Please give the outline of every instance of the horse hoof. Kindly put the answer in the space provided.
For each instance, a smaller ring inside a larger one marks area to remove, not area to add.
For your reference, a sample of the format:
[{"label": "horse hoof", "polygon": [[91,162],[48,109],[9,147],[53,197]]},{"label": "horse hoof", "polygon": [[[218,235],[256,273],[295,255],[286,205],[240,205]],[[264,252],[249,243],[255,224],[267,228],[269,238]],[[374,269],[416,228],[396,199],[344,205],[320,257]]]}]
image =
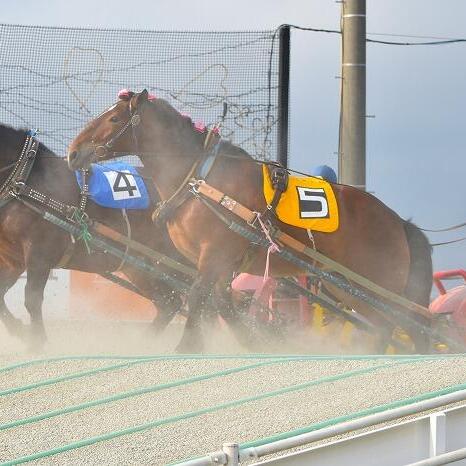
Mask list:
[{"label": "horse hoof", "polygon": [[30,353],[34,354],[43,353],[45,348],[46,340],[39,340],[41,341],[35,340],[30,340],[27,346],[27,352]]},{"label": "horse hoof", "polygon": [[47,342],[47,337],[45,333],[46,332],[34,333],[28,335],[28,352],[34,353],[38,353],[43,352],[45,346]]},{"label": "horse hoof", "polygon": [[26,333],[25,331],[26,327],[21,320],[22,319],[13,318],[13,319],[9,324],[9,328],[11,335],[12,335],[21,339],[25,337]]},{"label": "horse hoof", "polygon": [[165,327],[163,327],[160,325],[154,322],[147,326],[145,330],[145,334],[149,337],[158,336],[164,331]]},{"label": "horse hoof", "polygon": [[201,353],[203,352],[204,346],[201,340],[199,339],[194,340],[183,338],[177,346],[175,350],[176,354],[182,354]]}]

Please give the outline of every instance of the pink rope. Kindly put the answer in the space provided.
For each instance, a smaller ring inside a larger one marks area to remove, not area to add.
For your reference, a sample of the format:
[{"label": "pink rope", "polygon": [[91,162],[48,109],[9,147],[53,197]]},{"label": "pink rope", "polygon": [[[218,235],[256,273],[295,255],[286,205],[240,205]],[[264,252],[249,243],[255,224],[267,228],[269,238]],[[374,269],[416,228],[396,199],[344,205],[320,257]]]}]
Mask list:
[{"label": "pink rope", "polygon": [[266,262],[263,280],[265,282],[269,277],[269,272],[270,254],[277,252],[280,252],[280,248],[271,238],[269,230],[261,218],[261,214],[256,212],[256,215],[262,230],[270,244],[267,250]]}]

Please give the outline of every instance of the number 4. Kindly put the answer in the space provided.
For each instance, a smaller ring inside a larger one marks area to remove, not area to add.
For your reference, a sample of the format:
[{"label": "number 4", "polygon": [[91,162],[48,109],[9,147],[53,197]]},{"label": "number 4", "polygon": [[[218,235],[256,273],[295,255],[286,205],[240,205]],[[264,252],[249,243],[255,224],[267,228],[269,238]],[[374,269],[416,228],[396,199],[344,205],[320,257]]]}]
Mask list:
[{"label": "number 4", "polygon": [[118,172],[116,177],[112,188],[114,192],[128,192],[129,197],[134,197],[134,192],[138,189],[136,185],[132,185],[128,175],[122,172]]}]

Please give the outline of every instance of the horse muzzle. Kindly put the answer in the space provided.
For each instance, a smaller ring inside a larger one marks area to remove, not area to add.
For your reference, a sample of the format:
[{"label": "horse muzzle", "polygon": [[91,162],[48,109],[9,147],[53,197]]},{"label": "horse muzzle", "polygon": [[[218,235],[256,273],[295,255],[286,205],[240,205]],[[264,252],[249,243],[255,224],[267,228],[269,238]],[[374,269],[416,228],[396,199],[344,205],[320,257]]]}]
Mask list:
[{"label": "horse muzzle", "polygon": [[72,171],[77,170],[83,168],[88,168],[90,165],[94,156],[94,150],[88,151],[83,152],[78,150],[74,150],[68,152],[67,158],[68,166]]}]

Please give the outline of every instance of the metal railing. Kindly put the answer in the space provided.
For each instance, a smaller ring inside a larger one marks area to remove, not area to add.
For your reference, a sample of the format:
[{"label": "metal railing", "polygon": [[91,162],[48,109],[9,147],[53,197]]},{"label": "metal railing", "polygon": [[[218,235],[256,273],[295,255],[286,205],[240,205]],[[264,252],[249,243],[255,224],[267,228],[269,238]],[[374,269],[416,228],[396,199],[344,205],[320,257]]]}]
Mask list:
[{"label": "metal railing", "polygon": [[[452,403],[466,401],[466,390],[465,388],[443,395],[435,396],[439,394],[432,391],[431,397],[417,402],[354,419],[324,428],[255,446],[243,448],[237,443],[225,443],[220,450],[202,457],[178,463],[183,466],[198,466],[221,465],[233,466],[238,465],[242,462],[265,457],[273,454],[286,452],[288,450],[359,430],[402,418],[406,416],[418,414],[426,411],[439,408]],[[430,445],[431,458],[411,465],[446,464],[452,458],[460,459],[466,457],[461,455],[466,452],[462,449],[446,454],[442,451],[445,447],[445,430],[440,421],[438,413],[422,419],[429,421]],[[335,445],[339,445],[343,442],[339,441],[317,448],[304,450],[289,456],[293,465],[304,464],[321,464],[318,460],[314,463],[310,458],[317,450],[328,449]],[[266,461],[265,464],[287,464],[287,456],[280,456],[279,458]],[[466,424],[466,407],[461,407],[462,413]],[[374,464],[369,462],[365,463],[359,462],[360,466]],[[342,441],[350,445],[352,438]],[[370,458],[374,459],[374,451],[370,451]],[[381,430],[395,429],[396,425]],[[372,432],[368,432],[365,437],[369,436]],[[410,423],[418,420],[411,420]],[[407,461],[411,461],[408,456]]]}]

